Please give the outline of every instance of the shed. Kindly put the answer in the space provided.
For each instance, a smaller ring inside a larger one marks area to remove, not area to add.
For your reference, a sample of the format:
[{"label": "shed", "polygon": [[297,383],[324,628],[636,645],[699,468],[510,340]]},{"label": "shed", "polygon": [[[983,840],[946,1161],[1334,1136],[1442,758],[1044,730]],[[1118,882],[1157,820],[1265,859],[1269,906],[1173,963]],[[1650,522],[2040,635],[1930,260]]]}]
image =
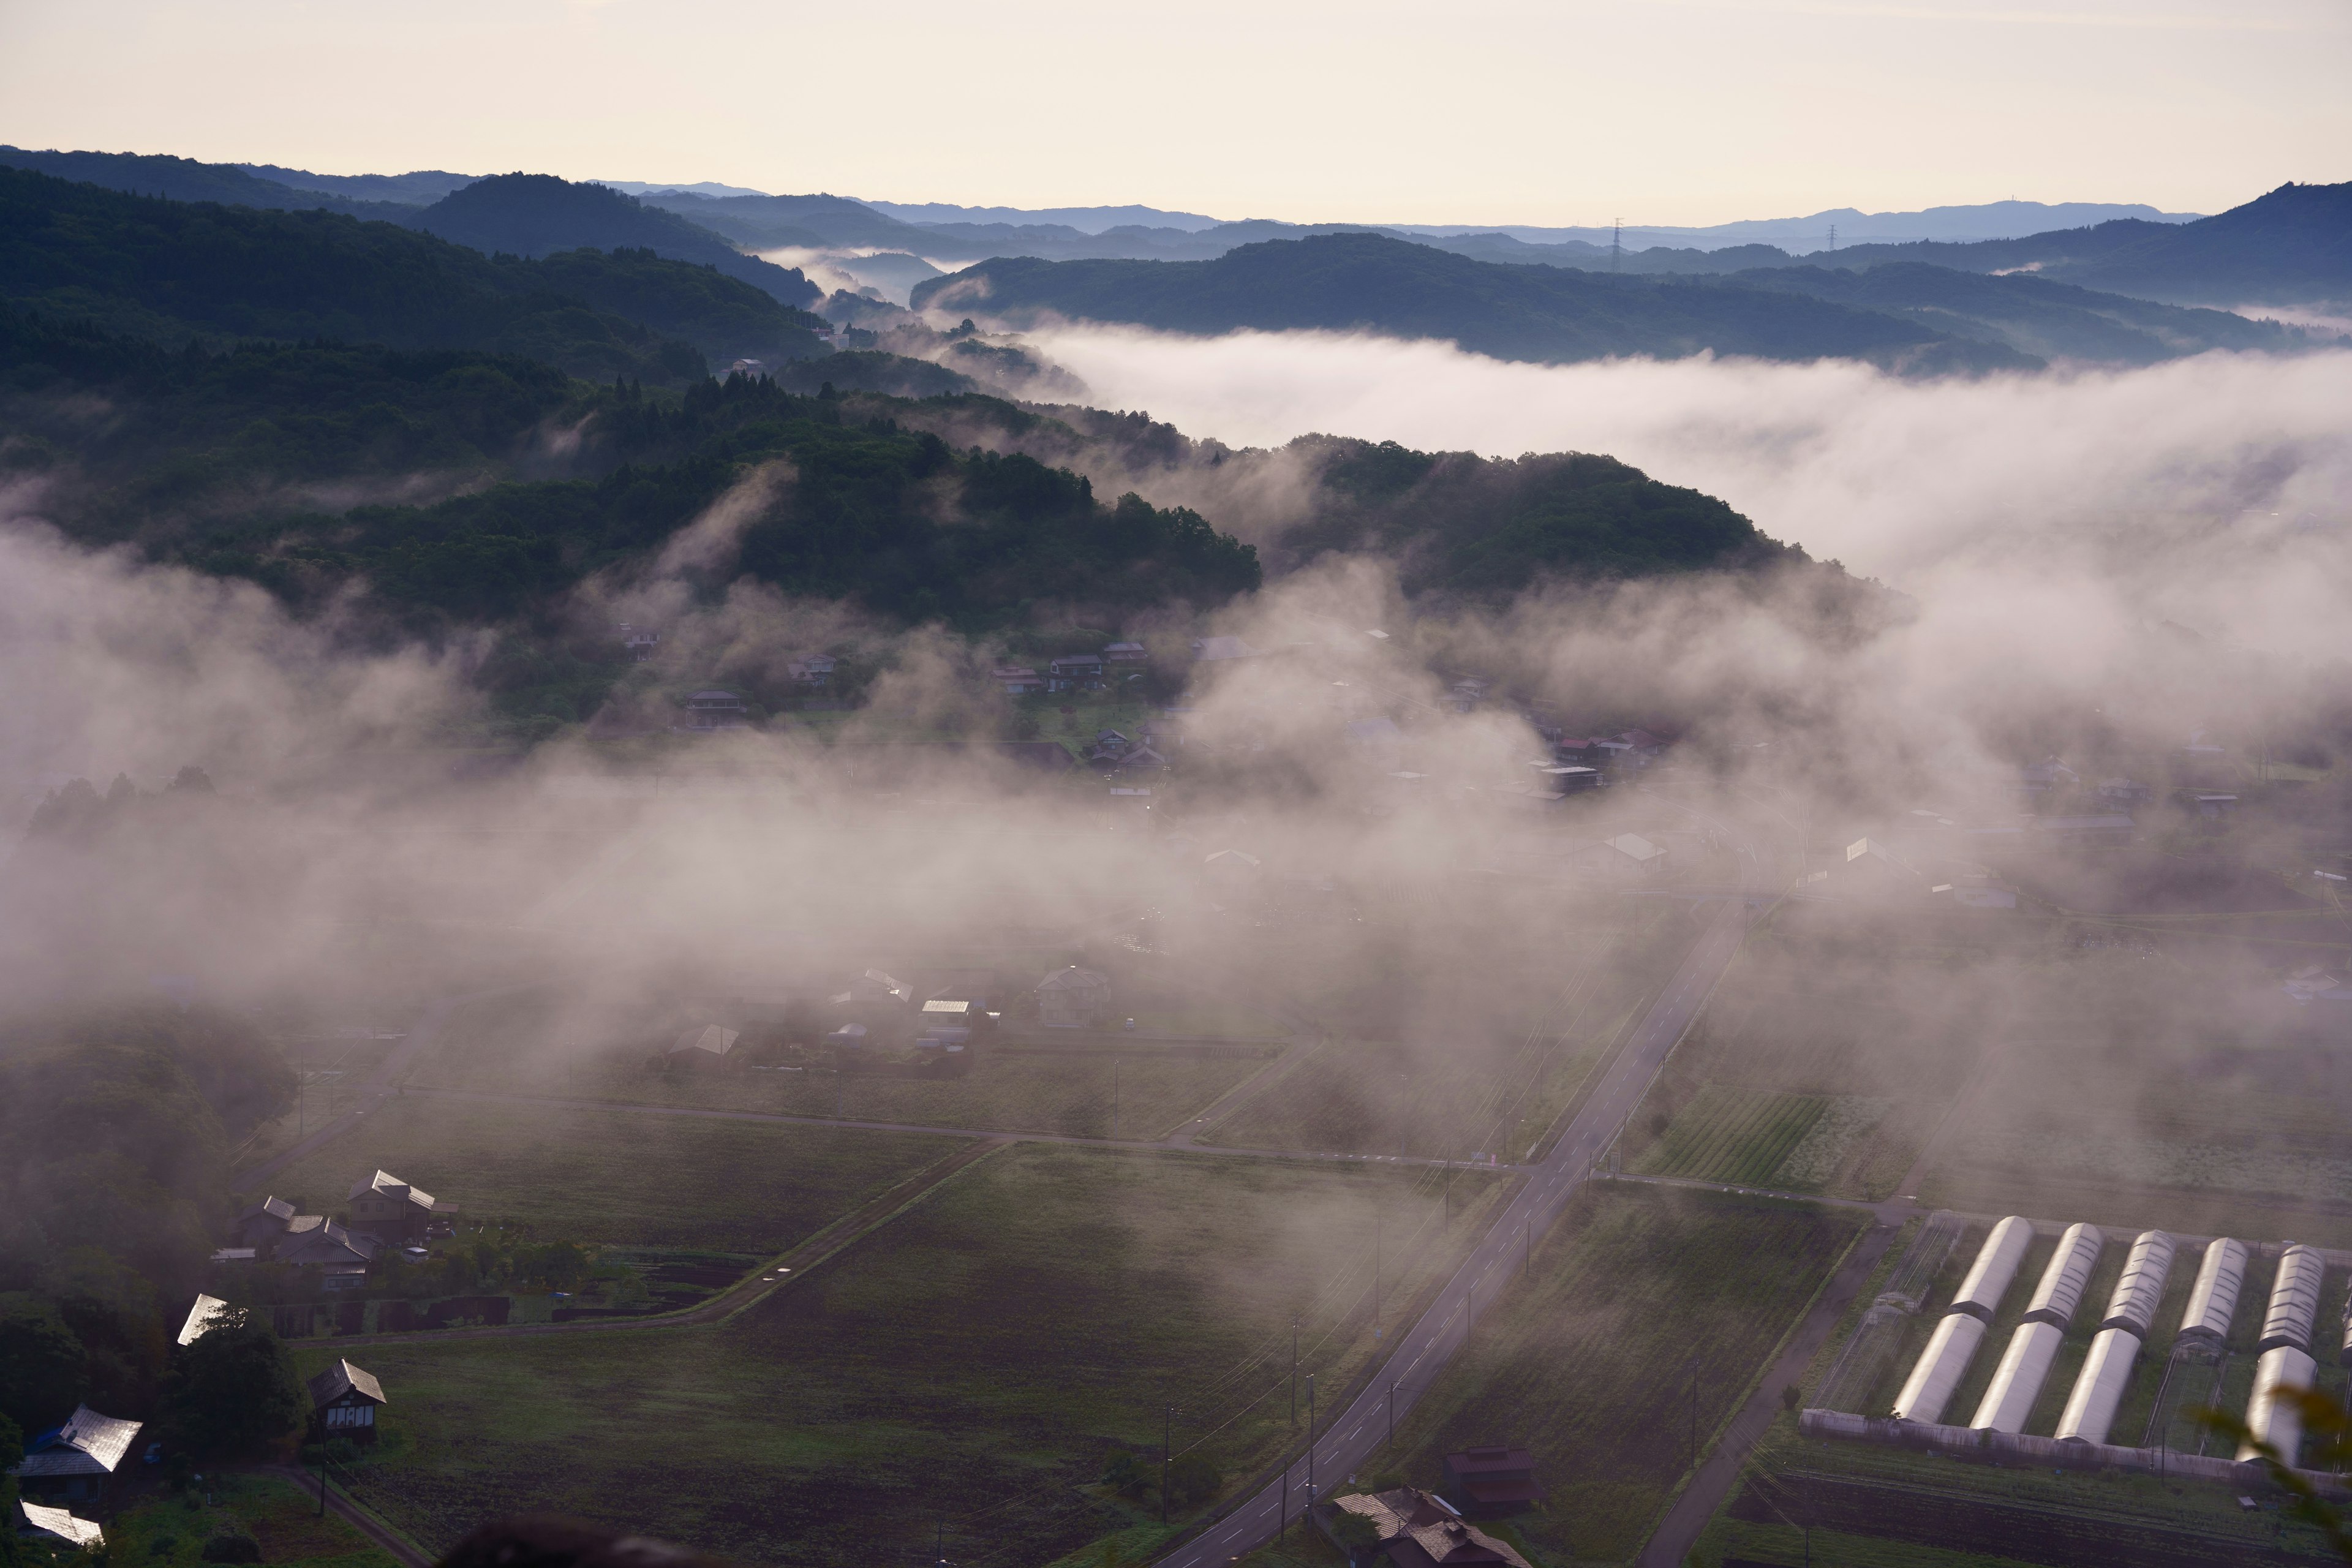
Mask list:
[{"label": "shed", "polygon": [[108,1416],[79,1405],[64,1424],[26,1442],[25,1458],[14,1470],[24,1494],[47,1499],[95,1499],[123,1461],[142,1425],[137,1421]]},{"label": "shed", "polygon": [[2142,1343],[2139,1336],[2124,1328],[2105,1328],[2095,1336],[2053,1435],[2059,1440],[2072,1439],[2094,1444],[2105,1443]]},{"label": "shed", "polygon": [[1049,1027],[1091,1028],[1097,1025],[1109,1002],[1110,981],[1099,973],[1073,965],[1045,975],[1035,988],[1041,1023]]},{"label": "shed", "polygon": [[2086,1223],[2075,1223],[2063,1232],[2024,1314],[2028,1320],[2046,1322],[2063,1329],[2072,1321],[2104,1247],[2104,1236],[2098,1228]]},{"label": "shed", "polygon": [[1975,1429],[2010,1433],[2021,1432],[2043,1387],[2063,1339],[2063,1330],[2047,1322],[2027,1321],[2018,1326],[1969,1426]]},{"label": "shed", "polygon": [[1896,1419],[1929,1424],[1939,1423],[1952,1396],[1987,1331],[1983,1320],[1964,1312],[1948,1312],[1940,1320],[1892,1407]]},{"label": "shed", "polygon": [[724,1062],[740,1033],[713,1024],[688,1029],[677,1036],[667,1049],[666,1056],[670,1062],[688,1067],[712,1066]]},{"label": "shed", "polygon": [[1481,1446],[1444,1456],[1444,1495],[1465,1515],[1500,1515],[1524,1510],[1540,1500],[1542,1494],[1533,1477],[1534,1458],[1529,1449],[1503,1446]]},{"label": "shed", "polygon": [[2150,1334],[2176,1249],[2172,1237],[2159,1230],[2149,1230],[2136,1238],[2101,1322],[2102,1329],[2123,1329],[2144,1340]]},{"label": "shed", "polygon": [[1969,1314],[1990,1322],[2014,1279],[2035,1236],[2032,1221],[2021,1216],[2007,1216],[1991,1227],[1949,1309]]},{"label": "shed", "polygon": [[204,1294],[198,1294],[174,1342],[181,1346],[189,1345],[218,1323],[220,1319],[235,1315],[225,1300]]},{"label": "shed", "polygon": [[341,1359],[308,1381],[307,1386],[313,1405],[311,1426],[313,1438],[343,1437],[360,1443],[373,1443],[376,1434],[375,1408],[388,1403],[377,1378],[344,1359]]},{"label": "shed", "polygon": [[2257,1348],[2264,1352],[2284,1346],[2307,1353],[2312,1345],[2325,1268],[2324,1258],[2317,1249],[2305,1244],[2291,1244],[2283,1251]]},{"label": "shed", "polygon": [[19,1500],[17,1533],[37,1540],[58,1542],[77,1551],[94,1551],[105,1546],[103,1531],[98,1523],[76,1517],[68,1510],[51,1508]]},{"label": "shed", "polygon": [[[2265,1350],[2257,1363],[2253,1389],[2244,1417],[2252,1438],[2273,1445],[2284,1462],[2292,1468],[2298,1463],[2302,1435],[2299,1407],[2292,1401],[2277,1397],[2283,1388],[2310,1388],[2315,1381],[2316,1363],[2309,1354],[2287,1345]],[[2260,1457],[2252,1442],[2240,1446],[2235,1457],[2242,1463]]]},{"label": "shed", "polygon": [[2208,1244],[2184,1313],[2178,1337],[2205,1341],[2218,1347],[2227,1340],[2248,1265],[2249,1252],[2245,1243],[2229,1238],[2216,1238]]}]

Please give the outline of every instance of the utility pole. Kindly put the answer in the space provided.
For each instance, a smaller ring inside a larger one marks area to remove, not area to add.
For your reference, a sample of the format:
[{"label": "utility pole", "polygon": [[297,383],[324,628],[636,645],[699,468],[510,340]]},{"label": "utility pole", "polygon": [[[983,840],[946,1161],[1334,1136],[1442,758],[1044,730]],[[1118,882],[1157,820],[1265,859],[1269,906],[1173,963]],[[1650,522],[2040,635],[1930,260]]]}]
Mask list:
[{"label": "utility pole", "polygon": [[1170,1467],[1172,1457],[1172,1416],[1176,1409],[1172,1405],[1165,1407],[1163,1438],[1163,1458],[1160,1493],[1163,1527],[1169,1522],[1169,1485]]},{"label": "utility pole", "polygon": [[1694,1357],[1692,1363],[1692,1394],[1690,1431],[1691,1468],[1694,1473],[1696,1468],[1698,1428],[1698,1359]]},{"label": "utility pole", "polygon": [[1388,1392],[1388,1441],[1392,1446],[1394,1439],[1394,1403],[1397,1383],[1391,1379]]},{"label": "utility pole", "polygon": [[939,1522],[937,1539],[935,1549],[936,1568],[949,1568],[944,1553],[944,1534],[945,1516],[942,1514]]},{"label": "utility pole", "polygon": [[1310,1505],[1316,1490],[1315,1450],[1316,1434],[1315,1396],[1315,1375],[1310,1373],[1307,1377],[1307,1384],[1309,1405],[1309,1440],[1307,1452],[1308,1474],[1307,1482],[1310,1498]]},{"label": "utility pole", "polygon": [[1293,1350],[1290,1376],[1290,1424],[1295,1431],[1297,1422],[1298,1361],[1298,1340],[1299,1320],[1294,1316],[1293,1326]]},{"label": "utility pole", "polygon": [[1113,1064],[1113,1100],[1112,1138],[1117,1139],[1118,1135],[1119,1115],[1118,1080],[1119,1062],[1114,1056]]}]

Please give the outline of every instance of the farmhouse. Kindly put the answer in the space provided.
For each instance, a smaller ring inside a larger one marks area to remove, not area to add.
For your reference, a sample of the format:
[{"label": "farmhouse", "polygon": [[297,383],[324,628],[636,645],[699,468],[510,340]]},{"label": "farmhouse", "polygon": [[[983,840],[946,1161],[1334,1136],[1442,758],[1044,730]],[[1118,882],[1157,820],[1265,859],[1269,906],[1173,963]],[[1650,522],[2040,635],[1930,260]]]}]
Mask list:
[{"label": "farmhouse", "polygon": [[1343,1513],[1351,1513],[1370,1523],[1376,1533],[1374,1544],[1348,1551],[1350,1568],[1370,1568],[1382,1561],[1395,1568],[1530,1568],[1524,1558],[1505,1543],[1468,1524],[1450,1504],[1434,1494],[1407,1487],[1377,1493],[1341,1497],[1314,1510],[1318,1527],[1339,1545],[1333,1523]]},{"label": "farmhouse", "polygon": [[421,1244],[428,1233],[437,1205],[433,1195],[380,1169],[369,1178],[353,1186],[347,1198],[352,1231],[382,1244],[406,1246]]},{"label": "farmhouse", "polygon": [[109,1479],[115,1474],[142,1427],[141,1422],[107,1416],[80,1405],[63,1425],[26,1443],[26,1458],[10,1473],[17,1477],[22,1494],[47,1500],[98,1499]]},{"label": "farmhouse", "polygon": [[1144,645],[1137,642],[1123,641],[1111,643],[1105,650],[1105,658],[1111,663],[1142,663],[1148,660],[1148,652]]},{"label": "farmhouse", "polygon": [[238,1212],[232,1222],[232,1233],[240,1247],[249,1247],[265,1254],[271,1250],[296,1217],[295,1205],[271,1194]]},{"label": "farmhouse", "polygon": [[1049,661],[1047,668],[1047,689],[1053,692],[1066,692],[1079,689],[1098,690],[1104,688],[1104,661],[1100,654],[1059,657]]},{"label": "farmhouse", "polygon": [[740,695],[730,689],[714,688],[693,691],[685,699],[686,721],[682,728],[693,731],[710,731],[746,728],[750,722],[749,709]]},{"label": "farmhouse", "polygon": [[376,1438],[375,1410],[387,1402],[378,1379],[345,1360],[340,1360],[308,1381],[308,1388],[313,1405],[310,1429],[313,1441],[341,1436],[357,1443],[373,1443]]},{"label": "farmhouse", "polygon": [[829,685],[837,667],[837,661],[830,656],[816,653],[790,662],[787,667],[788,675],[797,684],[821,690]]},{"label": "farmhouse", "polygon": [[1003,666],[992,668],[992,677],[1009,695],[1021,696],[1043,691],[1045,688],[1045,680],[1032,667]]},{"label": "farmhouse", "polygon": [[1533,1456],[1528,1449],[1489,1445],[1446,1455],[1444,1460],[1444,1494],[1465,1517],[1506,1514],[1523,1510],[1540,1500],[1542,1494],[1533,1477]]},{"label": "farmhouse", "polygon": [[297,1216],[275,1251],[274,1261],[297,1267],[320,1268],[323,1274],[322,1287],[330,1290],[354,1288],[363,1283],[367,1266],[379,1247],[374,1238],[355,1234],[331,1219],[314,1215]]},{"label": "farmhouse", "polygon": [[1109,1005],[1110,983],[1106,975],[1073,965],[1045,975],[1035,989],[1041,1023],[1048,1027],[1092,1028],[1097,1025]]}]

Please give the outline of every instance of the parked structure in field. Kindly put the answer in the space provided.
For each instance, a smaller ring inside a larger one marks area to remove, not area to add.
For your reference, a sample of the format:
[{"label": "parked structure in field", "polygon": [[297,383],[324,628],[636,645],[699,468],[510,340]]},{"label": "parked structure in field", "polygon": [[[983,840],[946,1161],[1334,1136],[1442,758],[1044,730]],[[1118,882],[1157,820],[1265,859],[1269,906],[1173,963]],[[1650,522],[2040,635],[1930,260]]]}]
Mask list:
[{"label": "parked structure in field", "polygon": [[2312,1346],[2325,1268],[2324,1258],[2317,1249],[2303,1244],[2291,1244],[2283,1250],[2257,1348],[2263,1353],[2284,1347],[2307,1354]]},{"label": "parked structure in field", "polygon": [[2071,1322],[2105,1246],[2103,1233],[2095,1226],[2077,1222],[2062,1234],[2058,1246],[2044,1270],[2024,1316],[2028,1321],[2046,1322],[2063,1330]]},{"label": "parked structure in field", "polygon": [[2208,1244],[2184,1312],[2179,1338],[2220,1346],[2227,1341],[2249,1261],[2249,1251],[2244,1243],[2228,1238],[2216,1238]]},{"label": "parked structure in field", "polygon": [[313,1405],[310,1432],[314,1441],[341,1437],[364,1445],[376,1440],[376,1409],[387,1403],[379,1381],[372,1374],[344,1360],[340,1360],[308,1381],[308,1388]]},{"label": "parked structure in field", "polygon": [[1542,1494],[1533,1477],[1534,1458],[1528,1449],[1489,1445],[1446,1455],[1444,1459],[1444,1496],[1466,1517],[1498,1516],[1525,1510],[1541,1500]]},{"label": "parked structure in field", "polygon": [[383,1244],[406,1246],[421,1244],[429,1233],[437,1205],[435,1196],[379,1168],[371,1177],[354,1185],[347,1195],[352,1231]]},{"label": "parked structure in field", "polygon": [[19,1500],[17,1507],[16,1532],[20,1537],[53,1546],[61,1545],[70,1551],[99,1552],[105,1545],[103,1529],[94,1521],[76,1518],[68,1510],[47,1507]]},{"label": "parked structure in field", "polygon": [[[1412,1488],[1400,1488],[1383,1492],[1340,1497],[1312,1510],[1318,1529],[1344,1553],[1350,1568],[1370,1568],[1380,1562],[1399,1568],[1530,1568],[1524,1558],[1506,1543],[1467,1523],[1442,1497]],[[1351,1514],[1372,1524],[1374,1535],[1370,1544],[1351,1544],[1342,1540],[1334,1524],[1344,1514]]]},{"label": "parked structure in field", "polygon": [[2057,1439],[2105,1444],[2141,1344],[2141,1338],[2125,1328],[2103,1328],[2095,1337],[2053,1434]]},{"label": "parked structure in field", "polygon": [[1108,977],[1098,973],[1073,965],[1045,975],[1035,988],[1041,1024],[1048,1027],[1092,1028],[1097,1026],[1109,1005],[1110,984]]},{"label": "parked structure in field", "polygon": [[690,1068],[723,1065],[732,1048],[740,1038],[740,1033],[713,1024],[688,1028],[677,1037],[666,1050],[667,1064]]},{"label": "parked structure in field", "polygon": [[2063,1338],[2063,1331],[2049,1322],[2030,1321],[2019,1324],[1969,1426],[1976,1429],[2014,1434],[2021,1432],[2048,1377]]},{"label": "parked structure in field", "polygon": [[2253,1387],[2245,1417],[2252,1441],[2241,1445],[2235,1456],[2241,1462],[2260,1457],[2253,1441],[2270,1443],[2284,1462],[2291,1466],[2297,1464],[2302,1435],[2299,1407],[2292,1401],[2278,1397],[2283,1388],[2309,1388],[2315,1385],[2316,1361],[2304,1351],[2284,1345],[2265,1350],[2258,1360]]},{"label": "parked structure in field", "polygon": [[1892,1407],[1896,1419],[1928,1424],[1940,1423],[1952,1395],[1986,1334],[1985,1321],[1966,1312],[1952,1311],[1941,1318]]},{"label": "parked structure in field", "polygon": [[116,1474],[142,1426],[139,1421],[110,1417],[79,1405],[63,1425],[26,1441],[25,1458],[9,1472],[17,1478],[21,1495],[47,1502],[93,1500],[102,1498],[108,1481]]},{"label": "parked structure in field", "polygon": [[181,1346],[189,1345],[211,1329],[224,1317],[234,1317],[235,1313],[223,1300],[204,1294],[198,1294],[174,1342]]},{"label": "parked structure in field", "polygon": [[2136,1237],[2101,1322],[2102,1330],[2126,1330],[2144,1342],[2150,1334],[2177,1247],[2169,1234],[2152,1229]]},{"label": "parked structure in field", "polygon": [[1968,1313],[1989,1323],[2017,1275],[2035,1236],[2032,1220],[2011,1215],[1991,1227],[1948,1310]]}]

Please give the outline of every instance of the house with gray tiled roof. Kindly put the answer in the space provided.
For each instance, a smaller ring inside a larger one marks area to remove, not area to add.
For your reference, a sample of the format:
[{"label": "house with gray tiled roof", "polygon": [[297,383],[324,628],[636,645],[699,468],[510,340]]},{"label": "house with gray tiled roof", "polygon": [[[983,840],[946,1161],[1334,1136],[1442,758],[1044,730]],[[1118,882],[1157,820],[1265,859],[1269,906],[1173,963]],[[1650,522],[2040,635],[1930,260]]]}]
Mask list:
[{"label": "house with gray tiled roof", "polygon": [[376,1438],[375,1410],[388,1402],[377,1378],[346,1360],[339,1360],[308,1381],[307,1387],[312,1402],[311,1436],[315,1441],[340,1437],[359,1443],[373,1443]]},{"label": "house with gray tiled roof", "polygon": [[12,1470],[24,1495],[48,1500],[97,1499],[123,1461],[142,1425],[138,1421],[107,1416],[81,1405],[58,1427],[27,1441],[25,1459]]}]

